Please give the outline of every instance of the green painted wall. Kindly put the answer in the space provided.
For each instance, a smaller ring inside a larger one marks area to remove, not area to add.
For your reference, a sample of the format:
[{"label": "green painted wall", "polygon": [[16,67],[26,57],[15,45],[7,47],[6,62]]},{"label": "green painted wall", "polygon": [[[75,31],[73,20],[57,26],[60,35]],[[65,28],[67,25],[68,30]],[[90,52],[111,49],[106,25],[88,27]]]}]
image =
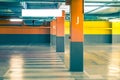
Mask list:
[{"label": "green painted wall", "polygon": [[112,35],[110,34],[93,34],[95,35],[91,34],[93,35],[85,34],[84,36],[84,40],[85,44],[98,43],[96,44],[103,43],[112,43]]},{"label": "green painted wall", "polygon": [[42,43],[50,43],[50,35],[48,34],[0,34],[0,45],[38,45]]}]

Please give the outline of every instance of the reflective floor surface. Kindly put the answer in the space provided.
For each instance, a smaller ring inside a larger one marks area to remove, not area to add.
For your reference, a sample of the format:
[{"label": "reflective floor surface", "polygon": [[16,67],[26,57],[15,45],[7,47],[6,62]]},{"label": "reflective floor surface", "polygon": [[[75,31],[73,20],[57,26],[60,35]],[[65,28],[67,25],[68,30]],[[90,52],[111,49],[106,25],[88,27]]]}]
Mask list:
[{"label": "reflective floor surface", "polygon": [[108,45],[102,44],[104,45],[93,45],[85,46],[85,70],[87,74],[89,77],[90,78],[95,78],[95,80],[99,80],[97,79],[104,80],[120,80],[120,45]]},{"label": "reflective floor surface", "polygon": [[102,44],[100,45],[85,45],[84,48],[84,69],[85,67],[84,72],[70,72],[66,65],[65,67],[66,62],[70,63],[68,62],[70,61],[66,61],[65,56],[70,54],[62,53],[56,53],[55,50],[48,45],[32,46],[1,46],[0,49],[0,80],[120,80],[120,45],[108,45]]}]

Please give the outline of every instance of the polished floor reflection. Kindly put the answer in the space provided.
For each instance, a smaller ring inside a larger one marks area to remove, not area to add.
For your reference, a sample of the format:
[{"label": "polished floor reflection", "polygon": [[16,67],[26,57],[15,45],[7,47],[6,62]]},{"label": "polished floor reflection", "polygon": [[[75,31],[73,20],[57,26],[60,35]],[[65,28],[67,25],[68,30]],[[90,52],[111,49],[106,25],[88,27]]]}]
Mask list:
[{"label": "polished floor reflection", "polygon": [[[70,64],[69,63],[69,51],[68,51],[65,53],[56,53],[55,50],[48,45],[34,46],[0,46],[0,80],[120,80],[120,45],[114,45],[102,44],[100,45],[85,45],[84,52],[85,50],[84,57],[84,68],[85,68],[84,72],[69,72],[69,71],[66,65]],[[67,55],[67,60],[66,58]]]},{"label": "polished floor reflection", "polygon": [[[2,67],[0,67],[2,69],[0,70],[1,76],[0,74],[1,79],[0,80],[74,80],[74,79],[71,75],[71,74],[65,66],[63,62],[59,56],[52,50],[51,50],[50,46],[40,45],[42,46],[2,46],[0,50],[0,63],[1,63],[6,64]],[[8,67],[7,68],[3,70],[4,67]],[[0,64],[1,65],[3,64]]]},{"label": "polished floor reflection", "polygon": [[[84,48],[84,71],[83,73],[77,72],[78,73],[72,72],[72,76],[74,76],[75,80],[120,80],[120,44],[117,45],[113,44],[115,45],[111,44],[113,45],[109,44],[92,44],[88,45],[85,45]],[[67,48],[67,52],[66,50],[64,57],[64,61],[67,67],[69,68],[69,51]]]},{"label": "polished floor reflection", "polygon": [[90,45],[85,47],[85,70],[87,74],[89,77],[94,79],[95,78],[96,80],[100,78],[100,79],[107,80],[120,80],[120,45],[108,45],[102,44],[104,45],[94,45],[90,46]]}]

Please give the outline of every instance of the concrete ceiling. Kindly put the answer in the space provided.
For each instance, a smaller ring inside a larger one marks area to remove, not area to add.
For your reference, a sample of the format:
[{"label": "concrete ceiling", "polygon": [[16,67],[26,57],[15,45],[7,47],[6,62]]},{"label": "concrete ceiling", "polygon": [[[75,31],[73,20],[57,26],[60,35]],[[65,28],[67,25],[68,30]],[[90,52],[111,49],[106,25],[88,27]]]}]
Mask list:
[{"label": "concrete ceiling", "polygon": [[32,23],[30,22],[34,20],[36,26],[37,25],[39,24],[37,23],[47,22],[53,19],[55,17],[22,17],[22,9],[58,9],[62,3],[65,3],[65,0],[0,0],[0,20],[15,18],[23,19],[23,21],[29,25],[30,24]]},{"label": "concrete ceiling", "polygon": [[[37,20],[42,21],[49,20],[49,21],[53,19],[53,17],[47,17],[43,18],[39,17],[38,18],[34,17],[22,17],[21,13],[22,11],[22,9],[56,9],[61,8],[61,5],[63,9],[65,8],[69,8],[68,6],[66,7],[65,4],[66,0],[5,0],[0,0],[0,19],[18,18],[21,18],[25,20],[25,21],[28,20]],[[91,18],[95,19],[99,19],[99,17],[102,18],[100,17],[105,17],[109,18],[114,17],[112,18],[119,17],[120,15],[120,0],[85,0],[84,5],[84,9],[85,19],[91,19]],[[67,12],[67,16],[66,19],[70,19],[69,15]],[[71,1],[69,0],[67,0],[67,1]],[[65,9],[68,10],[69,10],[70,9]],[[66,11],[68,12],[70,11]]]},{"label": "concrete ceiling", "polygon": [[120,0],[85,0],[84,6],[85,16],[87,19],[88,17],[88,20],[92,18],[95,19],[108,19],[115,18],[119,18],[120,14]]}]

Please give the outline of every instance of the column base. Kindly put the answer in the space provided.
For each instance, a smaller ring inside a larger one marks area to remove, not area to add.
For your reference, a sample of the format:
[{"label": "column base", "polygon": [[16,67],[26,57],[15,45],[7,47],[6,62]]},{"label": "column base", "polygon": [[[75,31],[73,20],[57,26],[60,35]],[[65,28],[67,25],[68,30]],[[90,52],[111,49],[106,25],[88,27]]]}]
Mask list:
[{"label": "column base", "polygon": [[84,60],[83,52],[84,54],[83,47],[83,42],[71,42],[70,45],[70,71],[77,72],[83,72],[84,68],[84,63],[83,58]]}]

